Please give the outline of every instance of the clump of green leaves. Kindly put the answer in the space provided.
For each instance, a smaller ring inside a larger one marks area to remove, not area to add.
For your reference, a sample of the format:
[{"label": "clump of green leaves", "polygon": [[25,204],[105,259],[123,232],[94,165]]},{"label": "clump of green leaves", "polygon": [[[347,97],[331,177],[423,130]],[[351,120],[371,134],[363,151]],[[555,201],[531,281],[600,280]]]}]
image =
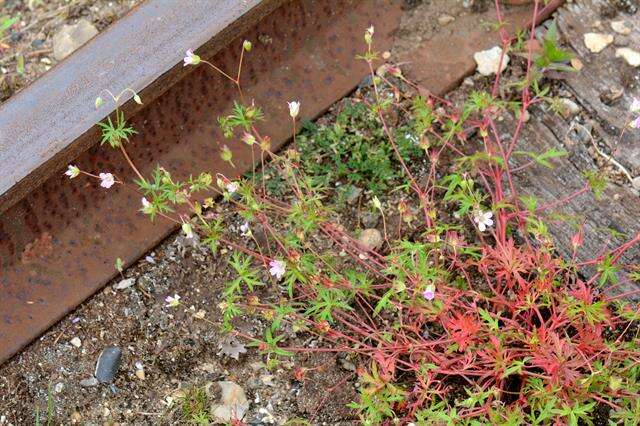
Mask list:
[{"label": "clump of green leaves", "polygon": [[562,49],[559,45],[559,38],[556,23],[553,21],[546,32],[542,41],[541,49],[534,59],[535,66],[541,69],[548,69],[562,71],[575,71],[572,67],[568,66],[567,62],[571,60],[574,56],[570,51]]},{"label": "clump of green leaves", "polygon": [[[337,114],[333,123],[320,125],[306,122],[301,133],[297,138],[303,169],[316,182],[323,186],[328,186],[338,182],[346,183],[369,190],[375,193],[380,193],[404,182],[405,178],[396,165],[397,161],[393,149],[385,135],[382,126],[371,109],[361,102],[345,102]],[[421,151],[413,129],[407,124],[398,127],[395,132],[399,150],[405,161],[415,160]],[[426,123],[429,117],[421,117],[421,122]]]},{"label": "clump of green leaves", "polygon": [[97,123],[102,132],[101,145],[107,143],[113,148],[118,148],[126,141],[128,141],[129,137],[137,133],[132,127],[128,125],[124,117],[124,113],[120,110],[116,110],[115,123],[109,116],[106,122]]},{"label": "clump of green leaves", "polygon": [[210,424],[210,417],[209,413],[210,403],[205,389],[201,387],[193,387],[186,390],[185,394],[178,400],[181,407],[181,421],[188,424],[202,426]]}]

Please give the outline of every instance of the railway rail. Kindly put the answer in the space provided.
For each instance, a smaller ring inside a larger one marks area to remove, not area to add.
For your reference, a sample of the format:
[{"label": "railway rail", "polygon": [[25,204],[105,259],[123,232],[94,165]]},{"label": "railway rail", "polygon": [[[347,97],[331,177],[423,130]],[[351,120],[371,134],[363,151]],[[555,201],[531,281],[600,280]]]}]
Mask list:
[{"label": "railway rail", "polygon": [[[177,177],[207,169],[233,176],[251,166],[250,152],[241,144],[232,146],[236,170],[220,159],[218,150],[223,139],[215,119],[233,107],[233,87],[206,67],[182,67],[183,54],[188,48],[224,69],[234,69],[245,38],[256,46],[243,62],[243,86],[247,98],[254,99],[271,119],[260,129],[277,147],[288,141],[289,127],[276,118],[286,116],[286,100],[301,100],[303,118],[314,118],[354,88],[366,73],[366,65],[354,59],[360,48],[363,29],[375,25],[377,50],[389,50],[402,15],[402,2],[382,0],[219,0],[196,0],[185,3],[168,0],[148,0],[0,107],[0,363],[5,361],[115,276],[114,260],[120,256],[128,266],[174,230],[170,222],[151,223],[137,211],[140,199],[123,189],[99,192],[90,184],[83,188],[62,176],[66,165],[73,162],[85,170],[112,171],[124,180],[134,178],[118,153],[100,147],[97,123],[116,110],[111,102],[96,110],[94,100],[105,89],[116,92],[129,87],[139,93],[144,105],[138,105],[128,94],[120,108],[138,133],[131,138],[127,150],[145,174],[159,164],[169,165]],[[415,78],[437,93],[449,89],[474,69],[469,53],[489,42],[484,28],[461,22],[458,29],[465,32],[465,48],[457,50],[447,38],[430,42],[428,48],[443,55],[418,56],[429,66],[411,65]],[[525,8],[514,12],[511,30],[526,25],[532,10]],[[544,20],[562,1],[551,1],[537,17]]]}]

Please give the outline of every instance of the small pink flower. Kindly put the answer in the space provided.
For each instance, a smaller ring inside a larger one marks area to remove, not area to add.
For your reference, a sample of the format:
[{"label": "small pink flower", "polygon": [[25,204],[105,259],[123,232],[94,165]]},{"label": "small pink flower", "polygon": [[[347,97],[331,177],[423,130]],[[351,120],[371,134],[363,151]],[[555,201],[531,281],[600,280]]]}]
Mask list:
[{"label": "small pink flower", "polygon": [[248,222],[243,222],[245,223],[240,226],[241,235],[246,237],[251,236],[251,230],[249,225]]},{"label": "small pink flower", "polygon": [[640,112],[640,99],[638,98],[633,98],[632,102],[630,106],[630,111],[634,113]]},{"label": "small pink flower", "polygon": [[234,182],[229,182],[226,186],[227,191],[231,194],[235,193],[238,189],[239,187],[238,183]]},{"label": "small pink flower", "polygon": [[269,262],[270,269],[269,271],[272,276],[274,276],[277,280],[281,280],[285,273],[286,267],[285,263],[279,260],[273,260]]},{"label": "small pink flower", "polygon": [[425,288],[425,289],[422,294],[425,299],[429,301],[433,300],[435,297],[435,287],[432,283]]},{"label": "small pink flower", "polygon": [[114,176],[110,173],[101,173],[100,172],[99,177],[101,181],[100,185],[105,188],[107,189],[114,185],[115,181],[115,180]]},{"label": "small pink flower", "polygon": [[483,212],[481,210],[477,210],[474,214],[473,220],[477,224],[479,231],[483,232],[489,227],[491,227],[494,223],[492,219],[493,214],[491,211]]},{"label": "small pink flower", "polygon": [[75,178],[76,177],[80,174],[80,170],[77,166],[73,165],[68,165],[68,168],[64,174],[70,178],[71,179]]},{"label": "small pink flower", "polygon": [[298,116],[300,107],[300,102],[296,101],[290,101],[292,102],[288,102],[289,112],[291,117],[295,119]]},{"label": "small pink flower", "polygon": [[181,297],[177,294],[174,294],[174,296],[167,296],[165,299],[166,304],[165,306],[167,307],[174,308],[180,305],[180,301]]},{"label": "small pink flower", "polygon": [[246,144],[251,146],[252,145],[256,143],[256,138],[251,134],[247,132],[245,132],[242,138],[243,142]]},{"label": "small pink flower", "polygon": [[146,199],[146,197],[142,197],[141,202],[143,207],[142,207],[141,211],[145,214],[150,214],[154,213],[154,209],[153,204]]},{"label": "small pink flower", "polygon": [[640,116],[637,117],[637,118],[633,120],[630,124],[631,127],[636,129],[640,129]]},{"label": "small pink flower", "polygon": [[193,53],[193,50],[189,49],[190,50],[187,50],[186,54],[183,60],[184,62],[183,66],[193,65],[197,65],[201,60],[199,56]]}]

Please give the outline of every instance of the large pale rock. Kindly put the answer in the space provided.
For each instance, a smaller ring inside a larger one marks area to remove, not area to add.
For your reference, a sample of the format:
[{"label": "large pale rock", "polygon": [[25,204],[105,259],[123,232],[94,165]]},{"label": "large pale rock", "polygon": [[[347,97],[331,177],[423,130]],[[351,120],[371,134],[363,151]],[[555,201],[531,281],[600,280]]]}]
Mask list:
[{"label": "large pale rock", "polygon": [[76,24],[70,25],[63,25],[59,31],[53,36],[53,55],[56,60],[62,60],[97,34],[98,34],[98,30],[90,23],[84,19],[80,19]]},{"label": "large pale rock", "polygon": [[505,53],[500,70],[499,68],[503,50],[498,45],[492,48],[487,50],[476,52],[474,55],[474,59],[477,64],[477,69],[480,74],[487,76],[494,74],[501,73],[505,70],[509,62],[509,56]]}]

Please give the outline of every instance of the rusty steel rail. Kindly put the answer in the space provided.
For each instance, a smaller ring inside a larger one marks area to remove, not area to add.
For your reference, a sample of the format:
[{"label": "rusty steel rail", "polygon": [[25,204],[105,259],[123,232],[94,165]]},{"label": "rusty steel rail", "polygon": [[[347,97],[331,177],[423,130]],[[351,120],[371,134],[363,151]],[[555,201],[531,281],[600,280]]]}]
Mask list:
[{"label": "rusty steel rail", "polygon": [[[107,192],[92,181],[66,180],[62,173],[70,161],[91,172],[111,171],[128,182],[134,178],[119,153],[98,144],[99,134],[95,125],[111,110],[94,108],[94,101],[103,88],[117,92],[127,87],[141,92],[143,107],[129,101],[122,109],[137,132],[126,148],[143,173],[149,173],[158,163],[166,166],[178,179],[205,170],[235,175],[251,166],[250,152],[242,144],[224,140],[215,118],[228,112],[236,98],[232,85],[207,67],[183,67],[181,61],[186,49],[195,48],[200,56],[231,72],[237,67],[243,39],[253,41],[254,49],[244,58],[242,84],[246,97],[262,107],[268,119],[259,131],[271,136],[275,148],[289,138],[286,101],[301,100],[303,118],[315,117],[348,92],[366,75],[366,64],[354,58],[363,48],[363,30],[375,24],[377,49],[390,49],[392,31],[397,27],[401,11],[399,1],[377,0],[262,0],[195,0],[187,2],[168,0],[149,0],[109,28],[0,108],[0,350],[0,362],[6,360],[115,276],[114,261],[119,256],[129,265],[173,231],[175,225],[161,221],[152,224],[138,212],[140,197],[118,185]],[[220,160],[217,142],[226,142],[234,151],[235,171]]]},{"label": "rusty steel rail", "polygon": [[[376,49],[388,50],[401,16],[401,0],[221,0],[196,0],[185,2],[169,0],[148,0],[0,107],[0,335],[0,363],[5,361],[115,276],[114,261],[119,256],[129,265],[175,230],[174,224],[162,220],[152,225],[139,211],[139,196],[117,185],[107,192],[92,181],[68,180],[62,175],[69,162],[91,172],[109,171],[129,182],[134,177],[119,152],[99,146],[99,133],[95,124],[114,111],[111,102],[96,111],[93,101],[104,88],[116,92],[128,87],[140,93],[144,104],[140,106],[128,99],[121,109],[137,132],[126,148],[142,172],[147,174],[158,164],[166,166],[178,179],[204,170],[236,175],[251,167],[251,154],[246,145],[223,139],[215,118],[228,112],[236,98],[235,87],[207,67],[183,67],[181,61],[186,49],[197,49],[198,55],[228,71],[236,70],[243,39],[251,40],[255,46],[243,62],[242,84],[246,99],[252,99],[263,108],[267,119],[259,131],[270,135],[275,149],[291,136],[286,101],[302,100],[301,116],[312,119],[354,88],[368,71],[364,63],[354,58],[363,49],[363,29],[374,24]],[[459,19],[446,30],[450,31],[416,48],[406,59],[408,75],[433,92],[443,93],[473,71],[471,52],[497,40],[488,37],[485,28]],[[528,26],[531,15],[530,6],[506,11],[505,18],[516,27]],[[227,143],[234,152],[235,170],[219,159],[219,143]],[[539,19],[546,18],[562,1],[552,0]],[[451,33],[464,42],[462,50],[451,45]]]}]

